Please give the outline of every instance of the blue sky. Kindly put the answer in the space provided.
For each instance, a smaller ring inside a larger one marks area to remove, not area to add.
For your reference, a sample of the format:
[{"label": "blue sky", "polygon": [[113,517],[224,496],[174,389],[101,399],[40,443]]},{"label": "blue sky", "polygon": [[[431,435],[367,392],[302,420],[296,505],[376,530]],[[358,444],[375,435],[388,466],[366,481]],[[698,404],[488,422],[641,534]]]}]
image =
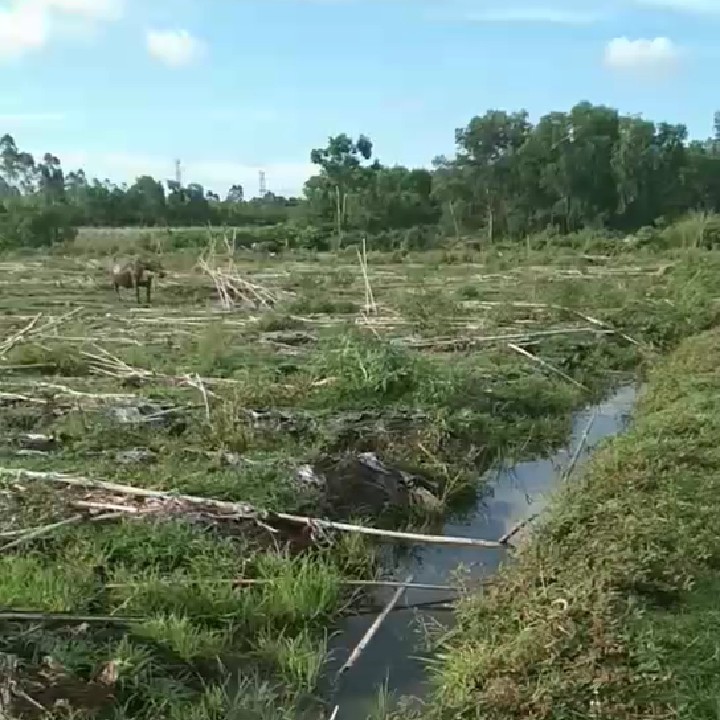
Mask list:
[{"label": "blue sky", "polygon": [[309,149],[324,144],[329,134],[363,132],[373,139],[378,157],[385,162],[426,166],[435,155],[453,152],[453,130],[488,108],[527,109],[533,118],[585,99],[660,120],[686,123],[693,137],[710,135],[714,110],[720,109],[720,97],[713,94],[720,51],[720,0],[209,0],[0,0],[0,132],[12,132],[23,149],[56,152],[67,169],[82,165],[90,174],[128,182],[141,172],[170,178],[175,156],[183,160],[185,182],[197,181],[223,194],[234,181],[255,193],[259,168],[266,170],[269,189],[284,194],[298,192],[310,171]]}]

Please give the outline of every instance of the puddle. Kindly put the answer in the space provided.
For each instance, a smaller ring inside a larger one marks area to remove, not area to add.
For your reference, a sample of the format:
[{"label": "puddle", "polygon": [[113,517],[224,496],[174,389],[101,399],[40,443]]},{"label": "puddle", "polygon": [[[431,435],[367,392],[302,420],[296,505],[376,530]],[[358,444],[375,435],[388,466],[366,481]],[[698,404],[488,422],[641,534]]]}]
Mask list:
[{"label": "puddle", "polygon": [[[542,509],[577,449],[590,420],[595,417],[575,468],[579,467],[601,440],[618,434],[626,428],[637,395],[635,386],[624,386],[604,402],[574,414],[571,439],[566,447],[548,458],[524,462],[492,471],[489,477],[490,492],[486,487],[478,499],[477,510],[465,519],[446,522],[443,533],[449,535],[497,540],[524,519]],[[439,624],[447,628],[453,621],[453,614],[445,610],[421,610],[409,608],[391,613],[360,657],[342,680],[333,704],[337,703],[340,709],[335,720],[365,720],[376,706],[378,691],[386,681],[393,698],[406,697],[423,698],[428,690],[421,624]],[[421,548],[398,560],[394,573],[395,579],[403,580],[412,572],[414,583],[451,584],[452,573],[461,563],[472,578],[491,576],[505,556],[505,550],[430,546]],[[328,677],[332,677],[375,619],[375,615],[350,617],[342,623],[330,646],[334,658],[328,670]],[[401,603],[413,604],[446,599],[449,593],[432,590],[408,590]],[[379,590],[375,598],[379,604],[386,603],[394,590]]]}]

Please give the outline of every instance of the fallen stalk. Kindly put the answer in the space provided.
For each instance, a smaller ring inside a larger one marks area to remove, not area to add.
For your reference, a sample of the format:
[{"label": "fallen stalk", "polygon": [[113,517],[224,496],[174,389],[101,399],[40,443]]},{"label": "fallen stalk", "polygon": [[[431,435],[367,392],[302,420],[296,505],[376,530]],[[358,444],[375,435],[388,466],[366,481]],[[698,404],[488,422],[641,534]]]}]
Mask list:
[{"label": "fallen stalk", "polygon": [[579,388],[588,391],[587,387],[541,358],[533,354],[521,347],[512,343],[508,343],[508,347],[519,354],[520,354],[569,382]]},{"label": "fallen stalk", "polygon": [[[595,411],[588,422],[569,462],[562,474],[561,479],[561,483],[567,481],[572,474],[576,466],[578,460],[586,444],[591,429],[598,415],[598,411]],[[535,521],[540,515],[536,513],[521,521],[499,539],[500,543],[507,544],[512,537],[513,537],[528,525]]]},{"label": "fallen stalk", "polygon": [[408,341],[404,343],[409,347],[420,349],[435,349],[446,348],[450,349],[465,348],[471,348],[481,344],[488,344],[512,341],[528,343],[538,338],[584,333],[588,333],[609,335],[615,332],[610,329],[600,329],[586,326],[582,327],[559,328],[548,330],[542,330],[520,333],[509,333],[501,335],[474,337],[464,337],[446,340],[441,339],[418,341]]},{"label": "fallen stalk", "polygon": [[11,537],[16,538],[0,547],[0,553],[7,551],[28,541],[33,540],[51,533],[58,528],[74,524],[87,519],[94,522],[110,519],[114,519],[119,517],[124,513],[114,512],[107,512],[90,517],[85,514],[79,513],[70,517],[57,522],[30,529],[0,533],[0,537],[8,538]]},{"label": "fallen stalk", "polygon": [[[391,612],[414,610],[451,611],[456,609],[457,598],[442,598],[442,599],[404,604],[393,608]],[[348,613],[344,614],[348,617],[361,617],[376,614],[383,606],[360,610],[356,612]]]},{"label": "fallen stalk", "polygon": [[[36,480],[62,483],[71,486],[112,492],[117,494],[185,503],[215,508],[230,512],[234,519],[260,520],[270,524],[275,519],[309,527],[348,532],[377,537],[415,543],[485,548],[502,548],[502,544],[496,541],[461,537],[428,535],[426,534],[384,530],[305,516],[259,510],[246,503],[225,501],[209,498],[152,490],[53,472],[34,471],[21,468],[0,468],[0,476],[14,476],[18,479]],[[77,501],[75,505],[131,513],[152,512],[154,508],[147,509],[108,503],[95,503],[91,505],[86,501]]]},{"label": "fallen stalk", "polygon": [[15,539],[1,546],[0,547],[0,553],[5,552],[26,542],[49,534],[58,528],[81,522],[84,518],[84,514],[77,514],[60,521],[30,530],[25,532]]},{"label": "fallen stalk", "polygon": [[592,428],[598,415],[598,411],[596,410],[591,417],[586,426],[575,450],[569,462],[562,475],[561,482],[565,481],[570,477],[573,472],[581,454],[587,442],[591,428]]},{"label": "fallen stalk", "polygon": [[140,616],[89,616],[58,613],[26,612],[20,612],[9,611],[7,612],[0,612],[0,621],[50,622],[79,623],[94,623],[126,625],[146,620],[147,618]]},{"label": "fallen stalk", "polygon": [[346,661],[338,672],[338,679],[342,676],[352,667],[379,629],[383,622],[398,602],[403,593],[406,591],[406,585],[412,581],[412,575],[409,575],[403,585],[397,589],[384,608],[358,643]]},{"label": "fallen stalk", "polygon": [[31,319],[29,323],[18,331],[4,342],[0,348],[0,356],[4,357],[12,348],[20,340],[33,329],[42,316],[42,313],[39,313]]},{"label": "fallen stalk", "polygon": [[499,539],[499,542],[505,545],[509,543],[509,541],[523,529],[539,517],[539,514],[535,513],[515,525]]}]

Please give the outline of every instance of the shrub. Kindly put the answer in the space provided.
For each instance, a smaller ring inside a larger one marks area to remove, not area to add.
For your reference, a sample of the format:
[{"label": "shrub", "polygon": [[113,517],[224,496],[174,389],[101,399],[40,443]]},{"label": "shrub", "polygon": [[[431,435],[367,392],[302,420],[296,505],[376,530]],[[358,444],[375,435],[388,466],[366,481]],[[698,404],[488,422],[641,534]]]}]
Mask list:
[{"label": "shrub", "polygon": [[75,209],[63,204],[57,204],[42,206],[23,201],[17,201],[4,205],[0,204],[0,248],[44,247],[73,240],[77,235],[77,213]]}]

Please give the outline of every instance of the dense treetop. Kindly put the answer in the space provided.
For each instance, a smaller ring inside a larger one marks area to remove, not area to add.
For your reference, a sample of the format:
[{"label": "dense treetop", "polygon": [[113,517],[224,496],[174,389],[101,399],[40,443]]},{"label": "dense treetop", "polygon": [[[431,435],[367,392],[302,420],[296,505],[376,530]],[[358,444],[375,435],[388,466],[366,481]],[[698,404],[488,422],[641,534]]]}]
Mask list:
[{"label": "dense treetop", "polygon": [[234,184],[223,198],[193,182],[184,187],[142,175],[130,186],[88,178],[82,169],[66,170],[51,152],[38,159],[20,149],[9,134],[0,138],[0,237],[5,245],[43,245],[69,238],[77,226],[195,226],[218,225],[271,227],[286,240],[312,246],[344,241],[361,234],[421,247],[441,236],[483,235],[490,240],[521,237],[548,229],[564,233],[591,227],[627,231],[669,221],[690,210],[720,211],[720,115],[716,116],[714,138],[689,142],[685,126],[620,115],[615,109],[583,102],[566,112],[551,112],[533,125],[525,112],[488,111],[455,131],[456,156],[435,158],[431,170],[385,165],[373,157],[374,145],[365,135],[354,139],[345,134],[330,138],[327,147],[311,151],[311,159],[319,171],[305,183],[303,198],[284,198],[269,193],[263,198],[246,199],[242,186]]}]

